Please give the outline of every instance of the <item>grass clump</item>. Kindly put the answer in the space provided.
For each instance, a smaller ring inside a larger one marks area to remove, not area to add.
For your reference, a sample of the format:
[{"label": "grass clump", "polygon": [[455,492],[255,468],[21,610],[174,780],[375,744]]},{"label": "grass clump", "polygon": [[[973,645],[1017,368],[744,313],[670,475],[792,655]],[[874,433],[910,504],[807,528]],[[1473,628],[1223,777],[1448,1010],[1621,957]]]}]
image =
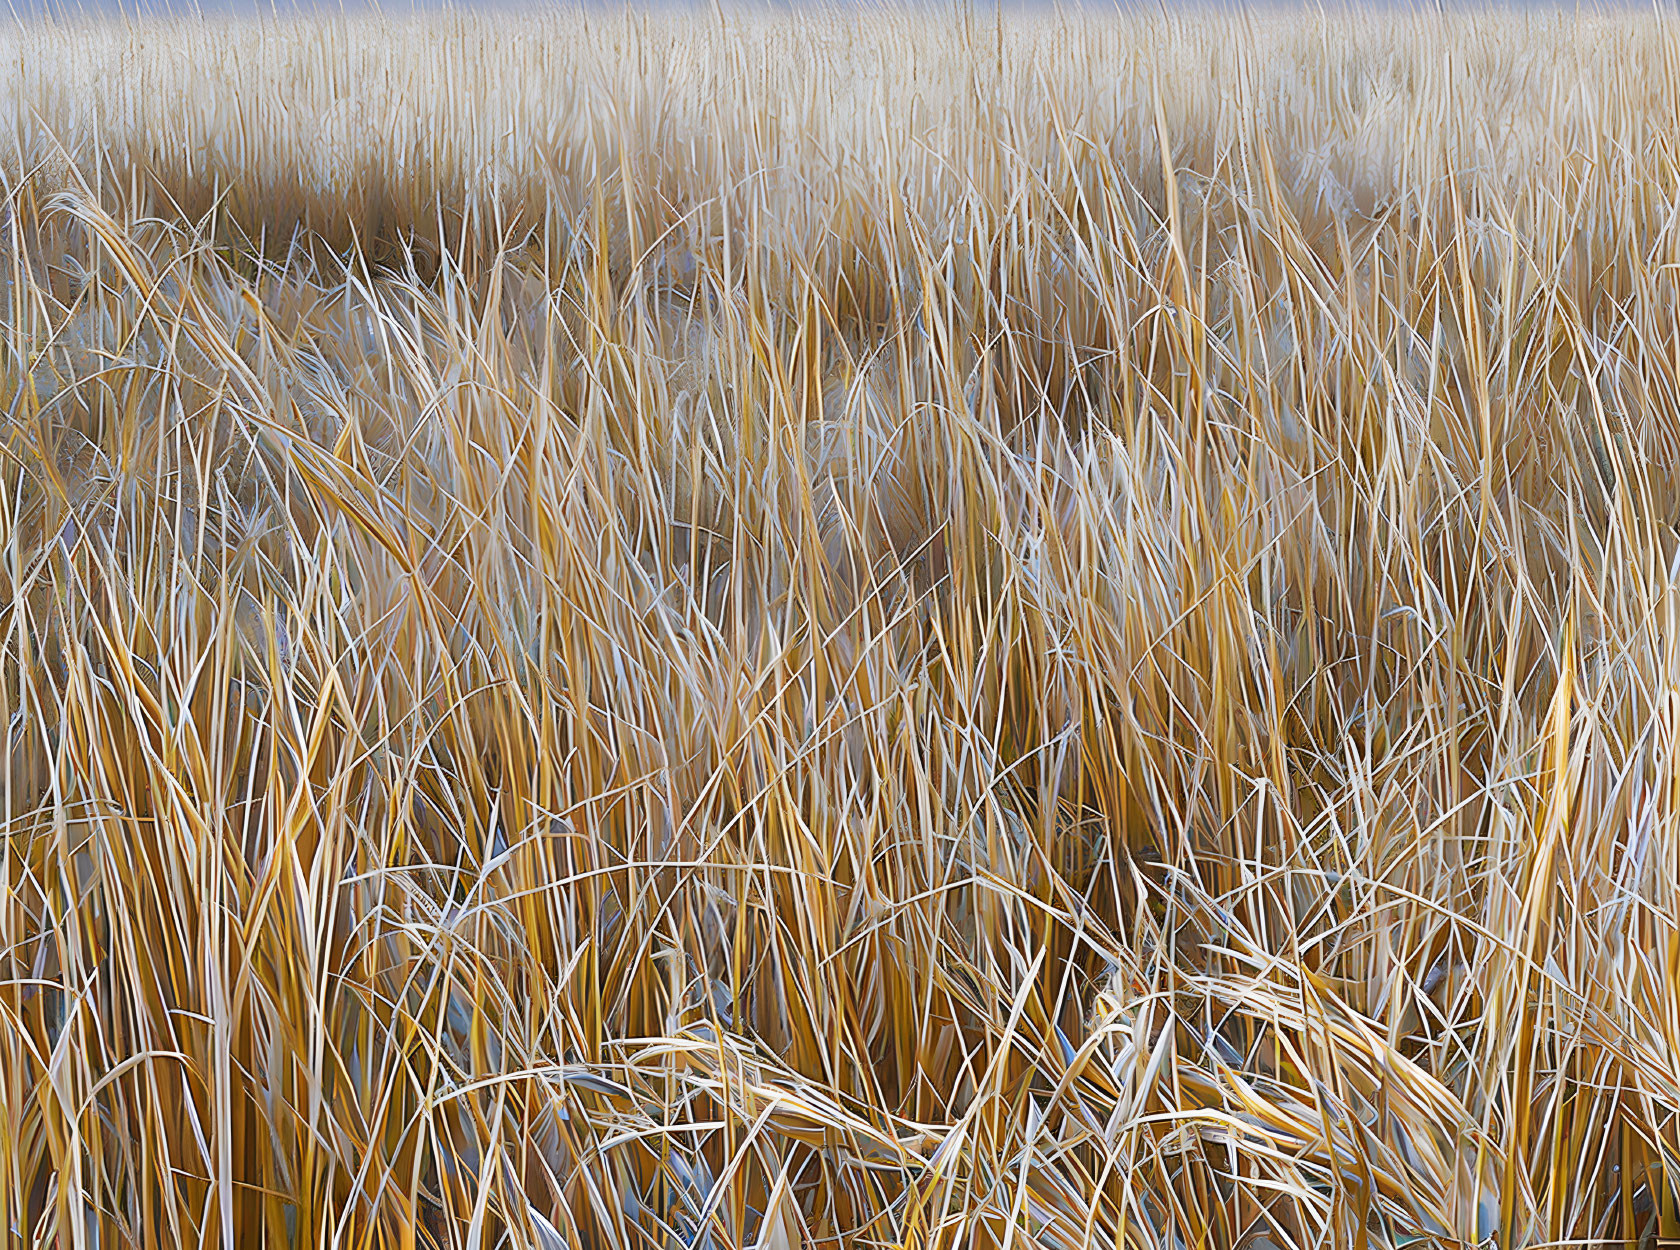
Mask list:
[{"label": "grass clump", "polygon": [[0,1230],[40,1245],[1287,1247],[1634,1243],[1672,1229],[1680,1016],[1680,593],[1675,36],[1661,16],[959,17],[907,14],[589,14],[494,21],[465,17],[29,27],[6,37],[0,236],[0,721],[6,728],[0,935]]}]

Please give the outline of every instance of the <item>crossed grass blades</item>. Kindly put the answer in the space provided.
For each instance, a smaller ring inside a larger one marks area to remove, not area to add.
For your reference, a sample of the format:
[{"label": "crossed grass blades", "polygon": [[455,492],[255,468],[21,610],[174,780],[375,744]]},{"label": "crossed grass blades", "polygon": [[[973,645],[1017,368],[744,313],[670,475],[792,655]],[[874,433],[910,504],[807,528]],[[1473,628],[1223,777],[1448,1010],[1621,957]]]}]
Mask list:
[{"label": "crossed grass blades", "polygon": [[1207,1247],[1608,1244],[1670,1232],[1680,1086],[1680,663],[1675,521],[1680,515],[1680,43],[1661,16],[1130,18],[714,13],[34,27],[6,36],[0,460],[0,801],[0,1230],[44,1246]]}]

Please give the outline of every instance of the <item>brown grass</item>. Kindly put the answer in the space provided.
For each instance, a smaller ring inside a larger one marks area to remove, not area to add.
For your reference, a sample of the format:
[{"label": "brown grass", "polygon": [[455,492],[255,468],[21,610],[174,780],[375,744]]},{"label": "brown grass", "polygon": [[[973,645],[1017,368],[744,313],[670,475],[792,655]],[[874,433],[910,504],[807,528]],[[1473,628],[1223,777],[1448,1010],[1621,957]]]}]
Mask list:
[{"label": "brown grass", "polygon": [[1011,17],[714,13],[33,27],[1,40],[0,699],[5,851],[0,887],[0,1235],[32,1245],[1163,1247],[1613,1244],[1669,1231],[1680,1140],[1680,41],[1660,16]]}]

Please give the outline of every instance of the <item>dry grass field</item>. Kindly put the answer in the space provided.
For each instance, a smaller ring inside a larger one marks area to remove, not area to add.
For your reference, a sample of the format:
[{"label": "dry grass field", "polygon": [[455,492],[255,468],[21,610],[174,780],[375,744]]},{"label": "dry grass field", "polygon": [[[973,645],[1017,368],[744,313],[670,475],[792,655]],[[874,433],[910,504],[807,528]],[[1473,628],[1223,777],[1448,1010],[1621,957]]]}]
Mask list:
[{"label": "dry grass field", "polygon": [[1102,15],[696,11],[32,25],[0,34],[0,818],[0,1239],[47,1247],[1132,1248],[1650,1245],[1680,1223],[1680,30],[1661,13]]}]

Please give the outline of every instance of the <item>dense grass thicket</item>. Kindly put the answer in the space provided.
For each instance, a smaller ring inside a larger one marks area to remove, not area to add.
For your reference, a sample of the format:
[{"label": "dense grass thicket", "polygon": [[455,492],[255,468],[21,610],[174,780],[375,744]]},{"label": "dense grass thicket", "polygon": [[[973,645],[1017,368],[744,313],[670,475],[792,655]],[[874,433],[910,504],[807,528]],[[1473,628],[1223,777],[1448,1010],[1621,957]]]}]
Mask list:
[{"label": "dense grass thicket", "polygon": [[63,1250],[113,1246],[1231,1248],[1606,1245],[1672,1233],[1680,1124],[1680,34],[1661,15],[1121,17],[713,12],[32,26],[0,36],[0,818],[0,1237]]}]

